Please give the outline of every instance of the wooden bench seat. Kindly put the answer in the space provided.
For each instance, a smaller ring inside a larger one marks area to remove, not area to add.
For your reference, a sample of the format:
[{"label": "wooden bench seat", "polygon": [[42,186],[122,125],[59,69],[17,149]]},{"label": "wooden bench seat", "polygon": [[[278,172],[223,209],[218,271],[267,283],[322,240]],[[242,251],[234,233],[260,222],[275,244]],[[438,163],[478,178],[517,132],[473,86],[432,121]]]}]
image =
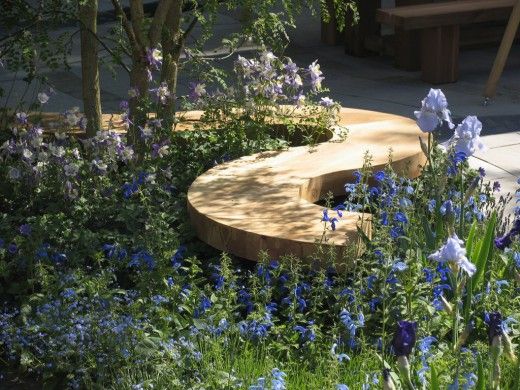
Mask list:
[{"label": "wooden bench seat", "polygon": [[458,80],[458,66],[460,31],[460,25],[501,20],[506,20],[509,16],[513,7],[517,0],[460,0],[450,2],[432,3],[391,8],[377,10],[376,18],[379,23],[393,25],[398,31],[411,31],[418,30],[420,34],[420,43],[422,80],[435,84],[454,82]]}]

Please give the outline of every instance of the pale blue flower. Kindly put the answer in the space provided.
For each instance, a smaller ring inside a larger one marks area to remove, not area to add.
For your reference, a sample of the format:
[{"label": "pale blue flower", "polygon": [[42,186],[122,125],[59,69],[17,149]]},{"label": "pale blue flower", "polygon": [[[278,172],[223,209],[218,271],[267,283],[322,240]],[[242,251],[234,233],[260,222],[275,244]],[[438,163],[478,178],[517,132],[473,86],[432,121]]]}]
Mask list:
[{"label": "pale blue flower", "polygon": [[464,119],[462,123],[458,125],[450,142],[450,144],[454,146],[455,152],[462,153],[467,157],[472,156],[475,152],[484,150],[485,148],[481,140],[480,135],[482,128],[482,124],[476,116],[469,116]]},{"label": "pale blue flower", "polygon": [[440,89],[430,89],[429,93],[422,101],[422,106],[420,111],[415,111],[414,113],[417,119],[417,123],[421,131],[429,133],[437,129],[445,120],[452,129],[454,126],[451,120],[451,114],[448,108],[448,104],[445,96]]},{"label": "pale blue flower", "polygon": [[471,277],[476,271],[476,266],[467,259],[466,254],[466,249],[462,245],[463,241],[458,238],[456,234],[453,234],[453,236],[449,237],[444,245],[437,251],[432,254],[427,258],[437,261],[441,263],[448,262],[454,263],[461,268]]}]

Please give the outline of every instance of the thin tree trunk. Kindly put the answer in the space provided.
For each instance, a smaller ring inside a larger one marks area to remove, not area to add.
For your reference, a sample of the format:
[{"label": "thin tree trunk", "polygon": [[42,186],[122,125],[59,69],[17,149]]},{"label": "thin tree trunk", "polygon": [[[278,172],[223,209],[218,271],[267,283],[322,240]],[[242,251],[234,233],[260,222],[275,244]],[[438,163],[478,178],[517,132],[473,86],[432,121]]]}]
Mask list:
[{"label": "thin tree trunk", "polygon": [[179,60],[183,47],[183,37],[180,29],[182,17],[182,12],[183,0],[175,0],[168,13],[165,23],[161,41],[163,53],[163,62],[161,72],[161,81],[167,83],[171,95],[163,109],[160,115],[168,129],[172,126],[175,114],[175,103],[179,66]]},{"label": "thin tree trunk", "polygon": [[81,42],[82,91],[84,111],[87,121],[87,136],[95,136],[96,132],[101,129],[102,119],[98,57],[98,43],[95,34],[97,34],[97,20],[98,0],[88,0],[84,3],[79,3],[80,36]]}]

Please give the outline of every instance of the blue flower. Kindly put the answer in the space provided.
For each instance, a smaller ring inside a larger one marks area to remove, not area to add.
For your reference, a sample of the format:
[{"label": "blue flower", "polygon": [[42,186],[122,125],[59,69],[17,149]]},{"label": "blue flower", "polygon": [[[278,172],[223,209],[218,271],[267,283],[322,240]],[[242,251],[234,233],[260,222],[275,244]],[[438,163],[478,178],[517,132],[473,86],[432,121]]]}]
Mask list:
[{"label": "blue flower", "polygon": [[[292,328],[300,334],[300,342],[304,343],[307,341],[312,342],[315,340],[316,336],[314,330],[310,327],[306,327],[301,325],[297,325]],[[312,322],[309,324],[312,325]]]},{"label": "blue flower", "polygon": [[425,277],[425,281],[428,283],[433,283],[434,273],[431,269],[427,268],[423,268],[423,272]]},{"label": "blue flower", "polygon": [[428,209],[430,213],[433,213],[435,210],[436,204],[436,200],[434,199],[432,199],[428,201]]},{"label": "blue flower", "polygon": [[343,384],[337,384],[336,386],[336,390],[349,390],[349,387],[347,385]]},{"label": "blue flower", "polygon": [[155,295],[151,297],[151,301],[156,305],[158,306],[163,303],[167,303],[168,301],[169,300],[165,297],[161,295]]},{"label": "blue flower", "polygon": [[404,235],[404,232],[401,226],[395,226],[391,228],[390,233],[391,238],[396,239]]},{"label": "blue flower", "polygon": [[30,225],[28,224],[24,224],[19,227],[19,229],[20,233],[25,236],[27,236],[31,235],[32,229]]},{"label": "blue flower", "polygon": [[271,374],[273,378],[271,382],[272,388],[272,390],[286,390],[285,381],[286,374],[282,371],[277,368],[274,368],[271,373]]},{"label": "blue flower", "polygon": [[208,310],[212,305],[212,304],[211,300],[204,295],[203,295],[199,304],[198,308],[195,309],[194,314],[194,318],[198,318]]},{"label": "blue flower", "polygon": [[14,243],[10,243],[7,248],[8,252],[11,254],[15,254],[18,250],[18,248],[16,244]]},{"label": "blue flower", "polygon": [[453,204],[454,203],[450,200],[446,200],[441,206],[439,210],[442,215],[448,215],[452,214],[454,209]]},{"label": "blue flower", "polygon": [[105,257],[110,258],[112,258],[114,255],[116,251],[117,247],[115,244],[108,244],[108,243],[103,245],[103,251],[105,255]]},{"label": "blue flower", "polygon": [[386,173],[383,171],[377,171],[373,176],[376,181],[380,182],[384,181],[386,177]]},{"label": "blue flower", "polygon": [[358,170],[357,170],[353,172],[354,180],[355,183],[357,184],[361,182],[362,177],[362,173]]},{"label": "blue flower", "polygon": [[187,252],[187,248],[183,245],[179,246],[175,253],[172,257],[171,260],[172,266],[175,270],[181,267],[182,261],[186,252]]},{"label": "blue flower", "polygon": [[394,216],[394,221],[405,224],[409,223],[408,222],[408,220],[406,216],[407,215],[402,212],[396,212]]},{"label": "blue flower", "polygon": [[393,265],[392,269],[395,271],[402,272],[409,268],[408,267],[406,263],[401,261],[398,262],[397,262]]},{"label": "blue flower", "polygon": [[420,350],[422,354],[428,354],[430,351],[431,347],[433,343],[437,342],[437,340],[435,337],[431,336],[429,336],[422,338],[419,342],[419,350]]}]

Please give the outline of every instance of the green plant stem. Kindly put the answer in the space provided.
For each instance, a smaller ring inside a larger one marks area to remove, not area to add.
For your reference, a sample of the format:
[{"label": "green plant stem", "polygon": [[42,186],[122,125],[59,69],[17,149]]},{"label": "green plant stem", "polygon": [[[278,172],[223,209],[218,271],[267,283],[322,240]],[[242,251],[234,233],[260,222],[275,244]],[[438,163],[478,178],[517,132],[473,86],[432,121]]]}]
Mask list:
[{"label": "green plant stem", "polygon": [[452,328],[453,326],[452,343],[452,347],[454,351],[457,349],[458,339],[459,317],[459,304],[458,300],[459,300],[458,282],[458,278],[456,277],[455,276],[454,297],[454,302],[455,304],[453,309]]}]

